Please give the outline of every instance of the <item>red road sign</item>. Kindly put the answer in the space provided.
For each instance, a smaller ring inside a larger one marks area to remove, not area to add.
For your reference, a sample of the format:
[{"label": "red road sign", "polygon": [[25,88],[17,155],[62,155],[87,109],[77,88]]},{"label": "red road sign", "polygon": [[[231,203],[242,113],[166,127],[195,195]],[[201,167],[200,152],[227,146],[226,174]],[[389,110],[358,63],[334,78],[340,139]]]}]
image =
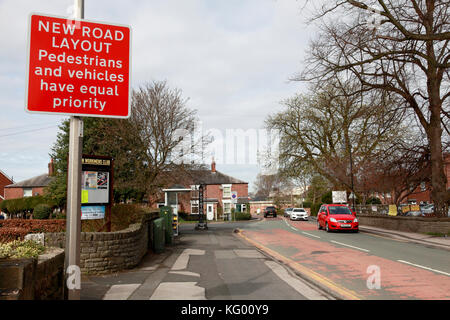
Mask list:
[{"label": "red road sign", "polygon": [[29,25],[26,107],[27,112],[82,116],[89,116],[115,118],[126,118],[130,116],[131,96],[131,82],[130,78],[131,62],[130,58],[131,40],[131,30],[129,26],[107,24],[83,20],[73,20],[50,16],[31,14]]}]

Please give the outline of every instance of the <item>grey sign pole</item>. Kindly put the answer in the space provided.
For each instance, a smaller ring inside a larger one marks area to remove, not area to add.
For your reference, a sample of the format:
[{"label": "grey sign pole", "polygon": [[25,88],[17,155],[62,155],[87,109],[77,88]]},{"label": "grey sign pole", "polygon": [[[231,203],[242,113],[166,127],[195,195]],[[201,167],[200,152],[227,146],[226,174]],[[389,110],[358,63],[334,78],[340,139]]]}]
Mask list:
[{"label": "grey sign pole", "polygon": [[[67,298],[70,300],[79,300],[81,288],[80,285],[80,249],[81,223],[81,165],[83,134],[83,121],[80,117],[74,116],[70,116],[70,123],[69,147],[68,170],[67,197],[66,243],[65,246],[65,260],[66,280]],[[74,0],[74,11],[75,19],[84,19],[84,0]]]}]

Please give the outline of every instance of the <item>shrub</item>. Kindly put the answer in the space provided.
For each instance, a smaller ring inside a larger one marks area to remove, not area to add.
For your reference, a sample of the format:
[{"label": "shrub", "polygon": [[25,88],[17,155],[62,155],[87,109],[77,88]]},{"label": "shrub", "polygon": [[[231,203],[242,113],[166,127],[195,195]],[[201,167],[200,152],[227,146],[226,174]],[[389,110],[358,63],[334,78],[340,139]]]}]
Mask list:
[{"label": "shrub", "polygon": [[44,220],[22,219],[9,219],[7,220],[0,220],[0,230],[7,228],[22,228],[28,231],[26,233],[34,233],[51,232],[49,233],[57,232],[61,232],[65,230],[66,222],[65,220]]},{"label": "shrub", "polygon": [[[140,206],[135,204],[115,204],[111,210],[111,231],[118,231],[126,229],[131,224],[137,223],[141,221],[142,217],[146,210]],[[82,220],[82,232],[97,232],[104,226],[106,222],[106,217],[105,219],[87,220]]]},{"label": "shrub", "polygon": [[4,227],[0,228],[0,243],[8,243],[17,240],[23,240],[26,234],[27,235],[28,234],[28,230],[24,228],[16,227]]},{"label": "shrub", "polygon": [[13,259],[24,258],[37,258],[41,254],[45,252],[45,247],[33,241],[28,240],[26,241],[20,241],[16,240],[5,244],[0,244],[0,258],[9,258]]},{"label": "shrub", "polygon": [[247,212],[236,212],[235,215],[235,219],[238,220],[250,220],[251,218],[251,214]]},{"label": "shrub", "polygon": [[319,210],[322,205],[321,203],[316,203],[318,204],[312,204],[310,210],[310,215],[313,216],[317,216],[317,214]]},{"label": "shrub", "polygon": [[311,208],[312,202],[310,201],[304,201],[303,203],[303,207],[306,208]]},{"label": "shrub", "polygon": [[191,215],[184,212],[180,212],[178,213],[181,218],[185,221],[198,221],[199,219],[199,215]]},{"label": "shrub", "polygon": [[33,218],[36,219],[48,219],[52,213],[52,211],[51,207],[47,204],[42,203],[35,206],[33,213]]}]

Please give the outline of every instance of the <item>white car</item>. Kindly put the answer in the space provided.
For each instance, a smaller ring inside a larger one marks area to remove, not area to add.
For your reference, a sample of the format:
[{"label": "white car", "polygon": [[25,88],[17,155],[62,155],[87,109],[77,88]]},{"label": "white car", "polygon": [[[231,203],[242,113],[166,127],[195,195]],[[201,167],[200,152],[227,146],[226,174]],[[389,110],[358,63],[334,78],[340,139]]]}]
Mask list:
[{"label": "white car", "polygon": [[293,208],[293,209],[290,214],[290,220],[303,220],[307,221],[308,219],[308,214],[304,208]]}]

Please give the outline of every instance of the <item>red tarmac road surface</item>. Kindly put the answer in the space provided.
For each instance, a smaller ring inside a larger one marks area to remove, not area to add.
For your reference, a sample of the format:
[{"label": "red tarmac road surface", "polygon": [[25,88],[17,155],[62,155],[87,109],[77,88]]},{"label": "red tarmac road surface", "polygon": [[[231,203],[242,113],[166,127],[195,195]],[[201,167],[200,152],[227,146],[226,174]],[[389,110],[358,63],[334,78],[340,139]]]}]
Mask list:
[{"label": "red tarmac road surface", "polygon": [[[242,235],[250,239],[315,272],[341,287],[346,288],[356,293],[359,298],[365,299],[450,299],[450,277],[392,260],[376,256],[370,253],[351,248],[338,247],[331,243],[279,228],[256,230],[244,230]],[[368,266],[378,266],[380,271],[381,289],[368,289],[367,280],[372,273],[368,273]],[[308,231],[317,230],[316,225],[308,222],[297,222],[289,221],[290,225],[302,231]]]}]

